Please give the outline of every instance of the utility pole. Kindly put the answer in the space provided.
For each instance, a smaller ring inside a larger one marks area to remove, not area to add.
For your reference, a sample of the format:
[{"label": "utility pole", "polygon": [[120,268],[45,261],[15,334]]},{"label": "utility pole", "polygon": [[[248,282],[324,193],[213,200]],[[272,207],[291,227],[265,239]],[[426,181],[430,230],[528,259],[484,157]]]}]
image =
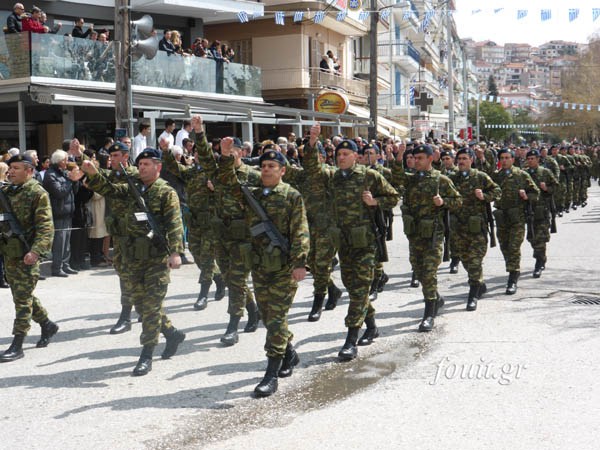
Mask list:
[{"label": "utility pole", "polygon": [[369,141],[377,138],[378,113],[377,94],[378,93],[377,84],[378,48],[378,37],[377,30],[379,18],[379,14],[377,8],[377,0],[371,0],[370,31],[370,83],[369,96],[371,125],[369,128]]},{"label": "utility pole", "polygon": [[454,94],[453,63],[453,47],[451,23],[450,0],[447,0],[446,5],[446,18],[447,40],[448,49],[447,50],[448,90],[448,118],[449,122],[448,133],[448,140],[453,140],[454,136]]},{"label": "utility pole", "polygon": [[130,70],[131,64],[130,55],[130,11],[129,0],[115,0],[115,37],[114,41],[115,47],[115,66],[116,71],[115,75],[115,124],[116,128],[126,128],[131,138],[133,135],[133,126],[131,119],[133,115],[132,111]]}]

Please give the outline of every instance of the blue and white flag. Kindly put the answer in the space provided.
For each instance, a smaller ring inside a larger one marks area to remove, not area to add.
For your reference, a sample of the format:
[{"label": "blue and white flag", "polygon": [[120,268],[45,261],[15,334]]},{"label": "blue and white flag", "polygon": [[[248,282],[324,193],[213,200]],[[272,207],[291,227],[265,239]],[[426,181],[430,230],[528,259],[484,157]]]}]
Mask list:
[{"label": "blue and white flag", "polygon": [[415,97],[415,90],[414,86],[410,86],[409,91],[409,101],[410,105],[414,105]]},{"label": "blue and white flag", "polygon": [[595,22],[600,15],[600,8],[593,8],[592,11],[592,18]]},{"label": "blue and white flag", "polygon": [[541,21],[546,21],[551,19],[551,10],[547,9],[543,9],[542,11],[541,9]]},{"label": "blue and white flag", "polygon": [[587,111],[591,111],[591,104],[588,104],[587,107]]},{"label": "blue and white flag", "polygon": [[410,20],[410,19],[414,14],[415,13],[411,10],[406,10],[403,15],[403,20]]},{"label": "blue and white flag", "polygon": [[340,22],[345,20],[347,16],[347,11],[345,10],[337,13],[337,15],[336,20]]},{"label": "blue and white flag", "polygon": [[577,8],[573,8],[575,9],[569,9],[569,22],[571,22],[577,19],[579,14],[579,9]]},{"label": "blue and white flag", "polygon": [[387,9],[383,9],[380,13],[380,17],[382,20],[386,20],[390,17],[391,13],[391,8],[385,8]]},{"label": "blue and white flag", "polygon": [[317,11],[314,16],[314,23],[317,24],[321,24],[324,20],[326,13],[323,11]]},{"label": "blue and white flag", "polygon": [[249,18],[247,12],[243,11],[239,11],[237,15],[240,22],[241,23],[245,23],[249,22]]},{"label": "blue and white flag", "polygon": [[300,22],[302,21],[304,16],[304,12],[302,11],[296,11],[294,14],[294,22]]},{"label": "blue and white flag", "polygon": [[367,11],[363,10],[359,13],[358,20],[363,22],[367,20],[368,19],[370,15],[370,11]]},{"label": "blue and white flag", "polygon": [[494,14],[496,14],[502,11],[504,8],[497,8],[493,10],[494,12]]},{"label": "blue and white flag", "polygon": [[517,13],[517,18],[518,20],[522,19],[526,17],[528,13],[528,10],[518,10]]},{"label": "blue and white flag", "polygon": [[279,11],[275,13],[275,23],[278,25],[285,25],[285,13],[281,11]]}]

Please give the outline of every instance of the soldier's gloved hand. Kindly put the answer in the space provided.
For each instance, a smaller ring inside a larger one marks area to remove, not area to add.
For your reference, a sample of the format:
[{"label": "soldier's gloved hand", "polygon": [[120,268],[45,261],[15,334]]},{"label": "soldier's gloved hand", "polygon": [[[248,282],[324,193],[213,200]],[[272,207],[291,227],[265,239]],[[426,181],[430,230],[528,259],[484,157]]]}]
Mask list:
[{"label": "soldier's gloved hand", "polygon": [[522,200],[528,200],[528,198],[527,194],[525,190],[521,189],[520,191],[519,189],[519,195]]},{"label": "soldier's gloved hand", "polygon": [[30,251],[24,257],[23,261],[25,265],[32,265],[36,263],[38,261],[39,257],[40,256],[35,253]]},{"label": "soldier's gloved hand", "polygon": [[169,256],[168,261],[168,267],[171,269],[179,269],[181,266],[181,258],[179,254],[178,253],[174,253]]},{"label": "soldier's gloved hand", "polygon": [[480,189],[475,189],[474,193],[475,193],[476,198],[482,201],[484,200],[484,195],[482,190]]},{"label": "soldier's gloved hand", "polygon": [[319,122],[315,123],[311,128],[310,131],[310,135],[309,142],[310,146],[314,148],[316,145],[318,141],[318,139],[321,133],[321,127]]},{"label": "soldier's gloved hand", "polygon": [[299,282],[303,280],[306,276],[306,268],[302,267],[301,268],[297,268],[293,270],[292,274],[292,278],[296,281]]},{"label": "soldier's gloved hand", "polygon": [[438,194],[433,197],[433,202],[435,206],[440,207],[444,204],[444,201],[442,197]]}]

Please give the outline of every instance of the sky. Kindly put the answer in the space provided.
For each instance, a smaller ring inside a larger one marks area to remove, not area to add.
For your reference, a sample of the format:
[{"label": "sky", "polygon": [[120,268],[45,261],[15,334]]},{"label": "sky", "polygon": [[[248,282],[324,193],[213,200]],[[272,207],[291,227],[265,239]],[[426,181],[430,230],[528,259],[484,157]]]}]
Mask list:
[{"label": "sky", "polygon": [[[459,36],[464,39],[471,37],[476,41],[491,40],[500,45],[507,43],[527,43],[533,45],[539,45],[551,40],[561,40],[587,43],[589,38],[596,30],[600,31],[600,17],[593,21],[592,8],[600,8],[600,0],[455,0],[456,10],[454,16]],[[578,19],[569,22],[569,9],[579,9]],[[541,10],[550,10],[551,16],[549,20],[541,21]],[[521,19],[517,19],[518,10],[527,10],[527,16]],[[503,9],[495,14],[493,10]]]}]

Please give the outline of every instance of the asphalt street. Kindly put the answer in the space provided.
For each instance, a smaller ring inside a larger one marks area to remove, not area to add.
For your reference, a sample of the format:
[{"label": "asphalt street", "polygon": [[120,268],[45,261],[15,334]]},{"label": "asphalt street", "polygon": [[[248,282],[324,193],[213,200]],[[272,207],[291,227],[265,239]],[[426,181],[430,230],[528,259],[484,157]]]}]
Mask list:
[{"label": "asphalt street", "polygon": [[[174,272],[164,306],[174,325],[188,334],[177,355],[170,360],[160,360],[164,339],[157,349],[152,373],[144,377],[130,376],[140,352],[138,322],[129,333],[114,336],[107,332],[117,319],[120,306],[117,276],[111,268],[87,271],[65,279],[49,278],[38,283],[36,293],[61,329],[47,349],[36,349],[40,328],[34,324],[24,346],[25,359],[0,365],[0,448],[15,449],[242,449],[398,449],[402,448],[525,449],[596,449],[600,431],[600,388],[595,371],[600,365],[600,291],[597,284],[600,259],[600,187],[592,187],[588,206],[558,220],[559,233],[551,237],[547,267],[540,280],[531,278],[534,262],[529,244],[523,243],[522,274],[517,295],[504,295],[506,276],[499,248],[489,249],[483,269],[489,290],[476,312],[465,312],[466,272],[450,275],[447,262],[439,268],[439,290],[447,301],[444,313],[436,320],[436,330],[429,334],[416,333],[423,309],[421,290],[410,288],[407,242],[402,233],[400,216],[395,221],[395,239],[389,246],[390,262],[385,265],[391,281],[375,303],[381,337],[370,347],[360,347],[358,360],[341,365],[336,357],[345,337],[343,321],[347,306],[346,293],[335,311],[325,312],[318,323],[305,321],[312,302],[312,279],[302,281],[290,314],[290,325],[302,361],[291,378],[280,380],[279,390],[271,399],[253,399],[252,390],[262,377],[266,362],[263,349],[265,330],[240,335],[240,344],[226,348],[218,342],[227,325],[227,301],[211,302],[204,312],[191,308],[198,294],[198,269],[192,264]],[[14,308],[8,289],[0,291],[0,349],[9,347]]]}]

